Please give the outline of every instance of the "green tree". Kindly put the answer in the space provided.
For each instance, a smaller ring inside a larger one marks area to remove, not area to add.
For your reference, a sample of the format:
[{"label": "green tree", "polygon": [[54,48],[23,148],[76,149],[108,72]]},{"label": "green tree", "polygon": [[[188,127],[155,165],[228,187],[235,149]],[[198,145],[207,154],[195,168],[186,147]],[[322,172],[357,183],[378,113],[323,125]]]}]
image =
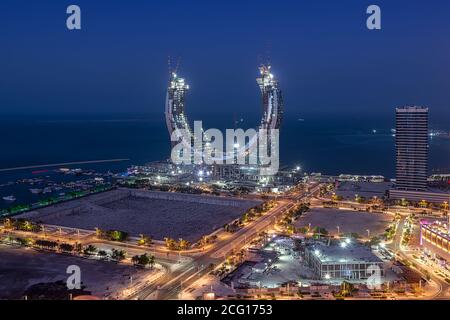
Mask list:
[{"label": "green tree", "polygon": [[126,252],[123,250],[118,250],[113,248],[112,251],[111,258],[120,262],[126,258]]},{"label": "green tree", "polygon": [[178,244],[179,249],[182,250],[187,250],[190,246],[190,242],[186,240],[180,238]]},{"label": "green tree", "polygon": [[97,248],[93,245],[91,244],[87,246],[86,246],[84,250],[84,253],[88,255],[91,255],[96,253],[97,252]]},{"label": "green tree", "polygon": [[156,262],[155,260],[155,256],[151,255],[149,258],[149,260],[148,264],[149,264],[151,269],[153,269],[154,266]]},{"label": "green tree", "polygon": [[74,250],[74,246],[70,244],[64,243],[63,243],[59,245],[59,248],[61,251],[70,253]]},{"label": "green tree", "polygon": [[36,240],[35,243],[35,245],[41,248],[53,250],[58,246],[58,243],[54,241],[44,240]]},{"label": "green tree", "polygon": [[170,250],[177,250],[179,249],[178,244],[174,239],[166,237],[165,239],[164,237],[166,247]]},{"label": "green tree", "polygon": [[101,249],[98,253],[99,257],[104,258],[106,258],[108,255],[106,251],[102,250]]},{"label": "green tree", "polygon": [[138,264],[139,262],[139,255],[136,255],[132,257],[131,260],[134,265]]}]

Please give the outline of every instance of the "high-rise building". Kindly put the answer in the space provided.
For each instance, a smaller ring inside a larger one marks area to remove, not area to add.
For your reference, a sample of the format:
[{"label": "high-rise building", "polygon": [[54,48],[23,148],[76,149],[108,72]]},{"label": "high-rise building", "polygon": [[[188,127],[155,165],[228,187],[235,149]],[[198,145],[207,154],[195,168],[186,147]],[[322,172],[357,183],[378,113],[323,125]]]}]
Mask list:
[{"label": "high-rise building", "polygon": [[[203,149],[208,149],[208,143],[199,142],[194,135],[186,115],[185,108],[185,97],[189,87],[184,78],[179,77],[175,72],[171,72],[166,95],[165,112],[166,122],[170,138],[175,132],[177,135],[171,143],[172,147],[176,145],[181,141],[197,143],[203,143]],[[266,129],[270,139],[270,134],[272,130],[277,130],[280,128],[283,111],[283,102],[282,93],[278,82],[272,73],[270,65],[260,65],[260,75],[257,79],[257,83],[260,88],[262,96],[263,113],[259,129]],[[250,143],[242,146],[236,143],[235,151],[228,153],[219,153],[216,157],[225,161],[230,158],[237,158],[237,152],[247,153]],[[207,141],[209,137],[203,136],[203,140]],[[194,155],[195,150],[191,150],[192,155]],[[256,138],[250,142],[257,142]],[[182,138],[179,134],[183,134]]]},{"label": "high-rise building", "polygon": [[396,108],[396,189],[408,191],[427,191],[428,154],[428,108],[413,106]]},{"label": "high-rise building", "polygon": [[260,77],[257,78],[257,82],[261,90],[262,95],[263,111],[263,116],[261,122],[261,129],[265,129],[267,130],[280,128],[283,112],[283,102],[282,93],[278,82],[275,78],[271,71],[271,65],[261,65],[259,69],[260,71]]},{"label": "high-rise building", "polygon": [[[167,91],[165,109],[166,122],[170,137],[174,131],[178,129],[188,131],[191,135],[191,129],[185,113],[185,95],[187,90],[189,90],[189,85],[185,81],[185,79],[180,77],[175,73],[173,72],[170,77],[169,84]],[[178,142],[176,141],[171,141],[172,147]]]}]

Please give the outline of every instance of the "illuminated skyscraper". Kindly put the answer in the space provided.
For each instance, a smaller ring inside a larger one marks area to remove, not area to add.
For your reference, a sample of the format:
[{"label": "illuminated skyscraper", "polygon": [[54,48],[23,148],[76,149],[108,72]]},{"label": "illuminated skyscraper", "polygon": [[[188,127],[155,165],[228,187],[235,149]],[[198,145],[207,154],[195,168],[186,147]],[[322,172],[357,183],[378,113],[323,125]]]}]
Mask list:
[{"label": "illuminated skyscraper", "polygon": [[263,115],[261,123],[261,129],[278,129],[280,128],[283,112],[283,101],[281,89],[279,87],[279,83],[271,72],[271,65],[261,65],[259,69],[261,76],[257,78],[257,82],[261,90],[262,95],[263,111]]},{"label": "illuminated skyscraper", "polygon": [[412,106],[396,108],[396,189],[410,191],[425,191],[427,187],[428,155],[428,108]]},{"label": "illuminated skyscraper", "polygon": [[[182,133],[185,139],[181,139],[180,134],[176,140],[171,142],[172,148],[181,141],[190,142],[195,144],[200,143],[203,145],[203,149],[209,148],[208,143],[204,143],[203,140],[208,141],[208,137],[204,136],[202,142],[195,137],[188,121],[185,111],[185,97],[186,93],[189,88],[184,78],[179,77],[175,72],[171,72],[166,98],[165,111],[166,123],[170,137],[177,131],[177,134]],[[282,94],[278,82],[270,71],[271,65],[263,65],[259,68],[261,76],[256,79],[261,91],[263,107],[263,113],[261,122],[258,128],[266,130],[269,136],[271,130],[279,129],[281,123],[283,111],[283,103]],[[258,142],[257,136],[247,144],[239,146],[237,143],[234,152],[217,154],[214,156],[224,160],[236,157],[237,153],[247,153],[251,146],[255,146]],[[193,148],[191,151],[192,156],[199,155]]]},{"label": "illuminated skyscraper", "polygon": [[[183,129],[187,130],[191,134],[192,132],[189,123],[185,114],[185,96],[186,92],[189,88],[189,85],[186,83],[184,78],[180,78],[176,73],[171,73],[169,84],[167,91],[165,109],[165,114],[167,127],[170,135],[177,129]],[[172,147],[178,142],[172,141]]]}]

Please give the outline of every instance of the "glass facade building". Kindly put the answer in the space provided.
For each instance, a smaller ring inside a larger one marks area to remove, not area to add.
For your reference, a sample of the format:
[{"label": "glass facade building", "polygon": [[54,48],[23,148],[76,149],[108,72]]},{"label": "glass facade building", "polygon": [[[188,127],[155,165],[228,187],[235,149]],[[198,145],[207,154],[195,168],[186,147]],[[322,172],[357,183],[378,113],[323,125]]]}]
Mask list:
[{"label": "glass facade building", "polygon": [[396,147],[396,189],[408,191],[427,191],[428,157],[428,108],[413,106],[408,106],[396,109],[396,131],[395,135]]}]

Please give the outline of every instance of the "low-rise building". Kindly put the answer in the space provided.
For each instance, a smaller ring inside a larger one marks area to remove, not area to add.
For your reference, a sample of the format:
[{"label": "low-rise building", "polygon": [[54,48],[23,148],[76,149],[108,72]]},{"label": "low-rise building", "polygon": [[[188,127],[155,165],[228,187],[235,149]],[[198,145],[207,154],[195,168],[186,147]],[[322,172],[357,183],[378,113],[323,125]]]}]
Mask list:
[{"label": "low-rise building", "polygon": [[357,243],[353,240],[346,239],[341,241],[334,242],[327,244],[321,242],[317,242],[307,245],[305,249],[305,260],[312,269],[318,279],[327,280],[356,280],[367,279],[372,275],[377,272],[380,277],[384,276],[384,262],[372,252],[370,248],[361,244]]},{"label": "low-rise building", "polygon": [[426,220],[421,220],[420,239],[420,243],[426,252],[433,254],[436,258],[450,262],[450,224],[442,221],[435,221],[431,222]]}]

